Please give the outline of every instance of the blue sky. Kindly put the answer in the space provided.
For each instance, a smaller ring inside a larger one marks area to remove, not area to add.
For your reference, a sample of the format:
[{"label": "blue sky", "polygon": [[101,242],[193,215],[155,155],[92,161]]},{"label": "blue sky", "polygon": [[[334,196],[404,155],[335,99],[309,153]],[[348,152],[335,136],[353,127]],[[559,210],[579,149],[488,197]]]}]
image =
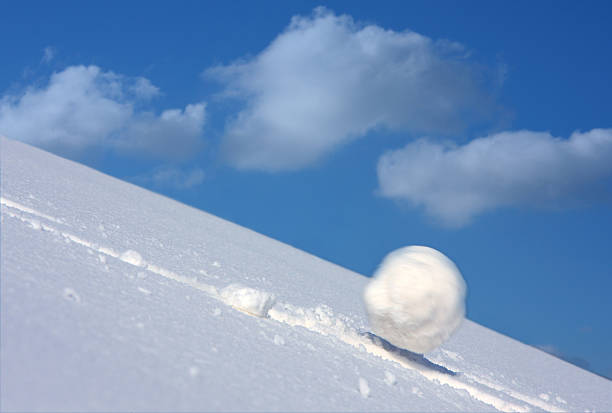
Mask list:
[{"label": "blue sky", "polygon": [[604,2],[356,2],[231,2],[104,2],[4,2],[0,7],[0,133],[44,148],[253,229],[368,276],[387,252],[405,245],[419,244],[438,248],[457,263],[468,283],[468,316],[475,321],[529,344],[539,345],[603,375],[612,376],[612,330],[610,326],[612,279],[612,103],[611,2]]}]

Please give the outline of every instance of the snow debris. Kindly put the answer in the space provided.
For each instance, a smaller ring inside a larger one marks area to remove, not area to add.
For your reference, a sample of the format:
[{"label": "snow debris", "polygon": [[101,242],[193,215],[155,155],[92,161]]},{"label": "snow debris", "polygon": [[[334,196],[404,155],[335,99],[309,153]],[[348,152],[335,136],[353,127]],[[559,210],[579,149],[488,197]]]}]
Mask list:
[{"label": "snow debris", "polygon": [[144,294],[146,295],[150,295],[151,293],[151,291],[147,289],[142,287],[138,287],[138,291],[139,291]]},{"label": "snow debris", "polygon": [[391,386],[395,385],[397,381],[396,376],[392,373],[388,371],[385,371],[385,376],[384,380],[387,385]]},{"label": "snow debris", "polygon": [[280,303],[270,310],[269,317],[275,320],[293,326],[300,326],[313,331],[326,335],[335,336],[358,348],[360,343],[358,331],[352,319],[342,314],[334,314],[331,308],[324,304],[322,304],[314,308],[304,308],[286,303]]},{"label": "snow debris", "polygon": [[550,397],[549,395],[545,393],[541,393],[540,395],[539,393],[539,396],[542,400],[549,401]]},{"label": "snow debris", "polygon": [[221,265],[218,261],[214,261],[212,264],[212,266],[217,267],[217,268],[221,267]]},{"label": "snow debris", "polygon": [[449,357],[451,359],[457,362],[463,360],[463,357],[460,355],[458,353],[447,350],[441,349],[442,353]]},{"label": "snow debris", "polygon": [[66,300],[71,301],[76,303],[80,303],[81,300],[79,295],[71,288],[66,287],[68,288],[64,288],[63,292],[63,296]]},{"label": "snow debris", "polygon": [[221,310],[219,308],[215,308],[213,311],[213,315],[216,316],[222,315],[221,314]]},{"label": "snow debris", "polygon": [[137,251],[131,250],[127,250],[121,254],[119,258],[121,260],[127,263],[137,266],[144,266],[144,261],[142,257]]},{"label": "snow debris", "polygon": [[361,377],[359,379],[359,389],[360,393],[363,398],[368,398],[370,395],[370,388],[368,383],[366,379],[365,379]]},{"label": "snow debris", "polygon": [[278,335],[275,335],[274,338],[274,344],[281,346],[285,344],[285,341],[283,337]]},{"label": "snow debris", "polygon": [[220,291],[220,295],[225,303],[243,312],[260,317],[267,317],[269,309],[275,304],[275,298],[273,294],[263,291],[247,287],[240,284],[231,284]]},{"label": "snow debris", "polygon": [[558,402],[563,404],[567,404],[567,402],[562,398],[558,396],[556,396],[555,400]]},{"label": "snow debris", "polygon": [[364,292],[365,305],[373,332],[396,346],[418,353],[425,353],[434,349],[449,338],[454,331],[458,328],[465,316],[465,305],[466,285],[459,271],[453,262],[440,252],[431,248],[422,246],[409,246],[394,251],[386,257],[377,271],[374,278],[367,286]]},{"label": "snow debris", "polygon": [[34,229],[36,230],[40,230],[42,227],[40,221],[35,219],[31,219],[29,222],[30,226]]},{"label": "snow debris", "polygon": [[141,271],[137,273],[137,278],[141,279],[145,279],[147,276],[148,275],[144,272]]},{"label": "snow debris", "polygon": [[415,386],[411,388],[412,394],[414,394],[421,398],[425,397],[424,396],[423,392],[417,387]]}]

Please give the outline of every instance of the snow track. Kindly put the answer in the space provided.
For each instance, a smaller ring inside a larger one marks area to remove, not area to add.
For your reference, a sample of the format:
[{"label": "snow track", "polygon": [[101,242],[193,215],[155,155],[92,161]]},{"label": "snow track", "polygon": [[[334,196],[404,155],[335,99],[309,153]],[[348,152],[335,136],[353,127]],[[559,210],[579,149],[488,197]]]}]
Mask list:
[{"label": "snow track", "polygon": [[[102,257],[110,257],[166,278],[189,286],[205,293],[209,296],[250,316],[269,319],[288,326],[304,328],[312,332],[338,340],[355,348],[385,360],[393,362],[420,375],[427,380],[442,386],[446,385],[460,392],[465,391],[473,398],[498,410],[505,411],[525,412],[533,410],[540,410],[561,412],[566,411],[542,398],[533,397],[473,374],[463,374],[442,363],[436,364],[419,355],[396,348],[370,333],[361,332],[350,317],[340,314],[334,314],[331,308],[323,305],[313,308],[304,308],[279,301],[274,301],[271,294],[251,288],[232,285],[225,287],[232,289],[219,291],[217,287],[203,282],[194,277],[188,277],[169,270],[155,263],[149,262],[139,252],[129,249],[119,252],[107,246],[103,246],[62,230],[60,226],[71,227],[65,221],[40,212],[1,196],[2,215],[20,220],[33,230],[41,230],[61,236],[67,241],[87,248],[98,253]],[[362,395],[365,399],[372,394],[366,379],[360,379],[359,386]],[[275,343],[280,346],[281,340],[275,338]],[[141,291],[144,295],[149,290]]]}]

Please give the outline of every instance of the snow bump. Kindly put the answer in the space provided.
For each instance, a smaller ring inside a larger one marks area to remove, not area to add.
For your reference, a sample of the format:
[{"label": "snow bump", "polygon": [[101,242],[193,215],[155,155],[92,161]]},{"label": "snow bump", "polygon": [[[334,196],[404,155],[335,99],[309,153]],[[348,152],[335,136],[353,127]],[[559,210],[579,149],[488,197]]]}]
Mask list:
[{"label": "snow bump", "polygon": [[131,250],[127,250],[121,254],[120,259],[120,260],[133,265],[136,266],[144,266],[144,261],[141,255],[137,251]]}]

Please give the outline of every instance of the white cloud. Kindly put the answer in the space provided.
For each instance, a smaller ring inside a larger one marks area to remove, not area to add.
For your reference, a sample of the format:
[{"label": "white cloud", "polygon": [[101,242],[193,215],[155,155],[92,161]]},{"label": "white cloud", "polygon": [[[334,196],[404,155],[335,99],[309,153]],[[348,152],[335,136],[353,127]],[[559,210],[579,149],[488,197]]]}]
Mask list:
[{"label": "white cloud", "polygon": [[209,69],[205,74],[221,81],[225,86],[224,95],[244,101],[245,107],[226,127],[223,146],[229,161],[238,168],[268,170],[298,169],[316,161],[339,146],[364,135],[370,130],[380,127],[412,133],[450,133],[460,129],[475,119],[483,119],[493,106],[492,99],[483,90],[483,78],[481,71],[466,59],[466,53],[461,45],[447,41],[436,41],[411,31],[396,32],[373,25],[359,25],[348,16],[337,16],[323,8],[318,8],[311,17],[294,17],[289,27],[264,50],[251,59]]},{"label": "white cloud", "polygon": [[51,76],[47,85],[43,87],[31,87],[17,95],[5,95],[0,100],[0,133],[53,151],[77,155],[89,147],[109,147],[123,153],[140,154],[175,160],[191,156],[201,145],[201,135],[205,120],[205,103],[189,105],[183,110],[179,109],[166,110],[159,117],[151,112],[140,109],[143,103],[159,94],[159,89],[144,78],[130,78],[92,66],[72,66]]},{"label": "white cloud", "polygon": [[404,148],[386,153],[378,161],[378,177],[381,195],[408,202],[416,206],[423,206],[428,213],[448,225],[457,226],[467,224],[475,215],[494,208],[514,206],[545,207],[562,207],[574,205],[578,202],[591,201],[605,193],[601,188],[612,174],[612,129],[594,129],[586,133],[574,132],[569,139],[555,138],[551,134],[527,131],[503,132],[474,140],[463,146],[437,143],[424,139],[408,144]]},{"label": "white cloud", "polygon": [[173,166],[167,165],[156,169],[149,174],[135,177],[130,179],[136,183],[144,185],[151,185],[158,188],[170,188],[182,190],[190,189],[201,184],[205,178],[205,174],[203,170],[199,168],[194,168],[190,170],[183,170]]}]

